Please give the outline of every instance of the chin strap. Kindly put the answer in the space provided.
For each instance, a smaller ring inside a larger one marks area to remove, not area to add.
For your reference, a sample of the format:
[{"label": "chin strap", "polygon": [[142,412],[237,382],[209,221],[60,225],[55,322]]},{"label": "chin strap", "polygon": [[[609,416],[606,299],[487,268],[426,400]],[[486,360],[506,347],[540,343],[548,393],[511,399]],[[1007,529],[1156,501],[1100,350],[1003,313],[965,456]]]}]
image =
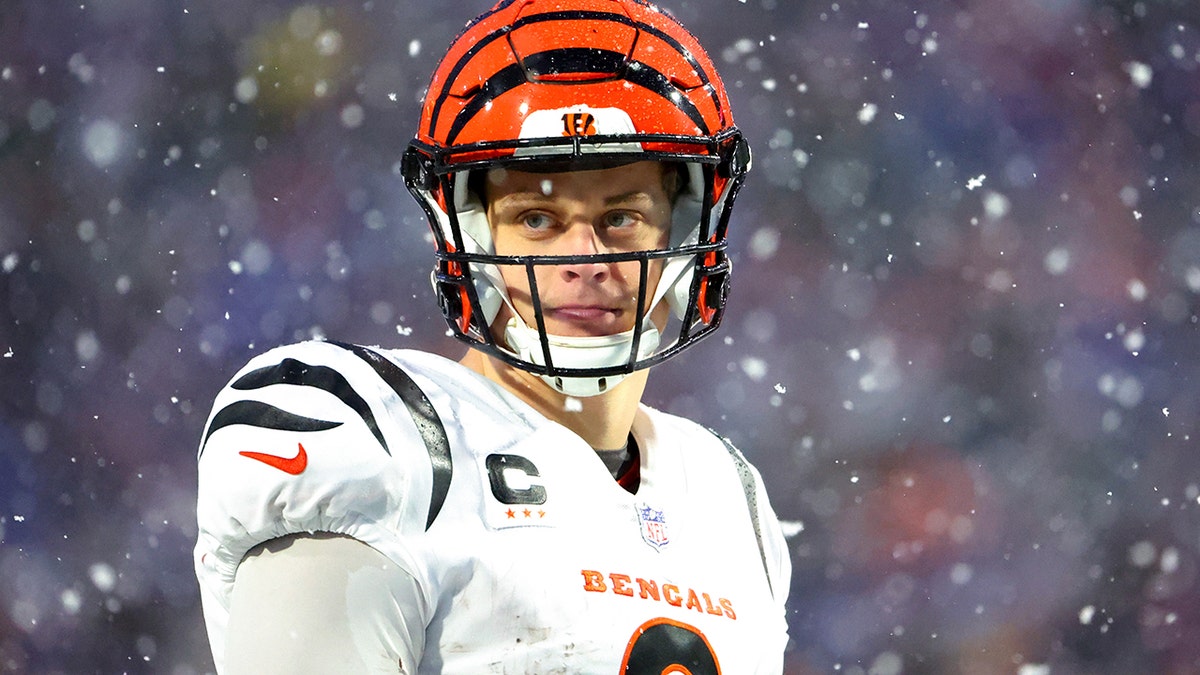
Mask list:
[{"label": "chin strap", "polygon": [[[634,333],[634,329],[613,335],[589,337],[569,337],[546,334],[546,339],[554,366],[558,368],[587,368],[607,366],[627,361],[631,352]],[[541,379],[560,393],[576,397],[590,397],[609,391],[628,375],[622,374],[599,377],[569,377],[540,375]],[[530,328],[515,316],[506,323],[504,336],[506,343],[521,359],[542,366],[546,365],[538,330]],[[661,340],[661,333],[648,318],[643,321],[637,359],[641,360],[653,354]]]}]

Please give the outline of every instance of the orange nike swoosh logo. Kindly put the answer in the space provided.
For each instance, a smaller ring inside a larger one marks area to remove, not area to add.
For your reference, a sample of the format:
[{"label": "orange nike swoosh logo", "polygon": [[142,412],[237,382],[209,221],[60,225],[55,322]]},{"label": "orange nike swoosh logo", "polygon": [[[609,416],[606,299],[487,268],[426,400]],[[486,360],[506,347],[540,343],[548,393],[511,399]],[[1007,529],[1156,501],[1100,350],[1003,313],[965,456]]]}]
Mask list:
[{"label": "orange nike swoosh logo", "polygon": [[248,451],[240,451],[240,455],[257,460],[291,475],[298,475],[305,471],[307,464],[307,454],[302,444],[298,444],[298,453],[293,457],[289,458],[263,453]]}]

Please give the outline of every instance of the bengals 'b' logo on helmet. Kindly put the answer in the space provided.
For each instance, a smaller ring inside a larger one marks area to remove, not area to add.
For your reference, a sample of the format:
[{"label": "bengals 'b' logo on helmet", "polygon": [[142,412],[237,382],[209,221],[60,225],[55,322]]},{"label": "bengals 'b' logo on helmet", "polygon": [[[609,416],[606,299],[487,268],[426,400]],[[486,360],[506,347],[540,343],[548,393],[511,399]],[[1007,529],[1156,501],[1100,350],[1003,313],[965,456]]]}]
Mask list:
[{"label": "bengals 'b' logo on helmet", "polygon": [[564,113],[562,117],[564,127],[563,136],[591,136],[596,134],[595,118],[592,114],[584,112]]}]

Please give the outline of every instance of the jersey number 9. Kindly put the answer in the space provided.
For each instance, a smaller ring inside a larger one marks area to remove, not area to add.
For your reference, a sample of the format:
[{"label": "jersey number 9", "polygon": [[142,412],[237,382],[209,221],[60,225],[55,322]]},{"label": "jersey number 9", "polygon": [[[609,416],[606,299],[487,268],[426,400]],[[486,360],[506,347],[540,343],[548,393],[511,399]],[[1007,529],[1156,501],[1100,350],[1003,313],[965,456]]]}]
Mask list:
[{"label": "jersey number 9", "polygon": [[720,675],[720,666],[706,637],[697,628],[665,618],[657,618],[644,623],[635,631],[628,644],[620,672],[625,675]]}]

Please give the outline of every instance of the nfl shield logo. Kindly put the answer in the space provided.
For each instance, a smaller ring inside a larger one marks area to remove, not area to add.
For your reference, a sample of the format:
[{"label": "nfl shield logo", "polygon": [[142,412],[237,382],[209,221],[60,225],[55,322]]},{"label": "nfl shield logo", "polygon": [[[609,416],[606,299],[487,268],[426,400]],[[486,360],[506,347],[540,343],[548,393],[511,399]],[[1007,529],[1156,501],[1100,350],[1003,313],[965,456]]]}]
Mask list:
[{"label": "nfl shield logo", "polygon": [[657,550],[659,550],[669,543],[669,539],[664,511],[655,509],[644,503],[639,503],[636,507],[642,538],[649,544]]}]

